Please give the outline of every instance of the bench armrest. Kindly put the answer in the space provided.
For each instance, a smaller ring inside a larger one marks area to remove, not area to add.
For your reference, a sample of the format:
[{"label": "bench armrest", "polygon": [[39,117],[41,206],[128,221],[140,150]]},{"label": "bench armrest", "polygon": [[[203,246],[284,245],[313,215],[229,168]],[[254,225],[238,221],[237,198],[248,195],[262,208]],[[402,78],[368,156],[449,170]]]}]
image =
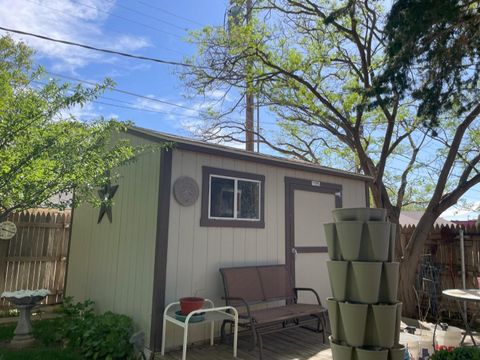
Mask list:
[{"label": "bench armrest", "polygon": [[319,295],[318,294],[314,289],[310,288],[307,288],[297,287],[295,288],[294,289],[297,300],[298,298],[298,292],[301,291],[305,291],[312,292],[315,296],[317,300],[318,304],[318,305],[322,306]]}]

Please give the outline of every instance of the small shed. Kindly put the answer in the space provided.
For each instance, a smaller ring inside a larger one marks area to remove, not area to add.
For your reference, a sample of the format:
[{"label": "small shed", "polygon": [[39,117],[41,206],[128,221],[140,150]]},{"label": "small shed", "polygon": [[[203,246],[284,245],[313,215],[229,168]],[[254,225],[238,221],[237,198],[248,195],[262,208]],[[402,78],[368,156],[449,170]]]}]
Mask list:
[{"label": "small shed", "polygon": [[[269,264],[286,264],[297,286],[311,287],[317,290],[323,302],[331,295],[326,264],[328,257],[323,224],[333,221],[330,210],[340,207],[368,207],[368,187],[369,177],[307,163],[192,140],[135,127],[124,135],[135,145],[169,142],[173,145],[169,150],[141,155],[138,160],[122,168],[117,190],[113,199],[110,223],[107,211],[84,205],[74,210],[66,285],[66,296],[73,296],[76,301],[90,299],[95,301],[99,311],[109,310],[131,316],[139,328],[145,332],[147,349],[159,352],[161,344],[163,310],[165,305],[185,296],[199,295],[211,299],[220,305],[223,290],[219,271],[220,267]],[[167,333],[171,345],[176,344],[172,328]],[[200,331],[192,339],[200,339],[206,332]],[[105,215],[99,223],[99,212]]]}]

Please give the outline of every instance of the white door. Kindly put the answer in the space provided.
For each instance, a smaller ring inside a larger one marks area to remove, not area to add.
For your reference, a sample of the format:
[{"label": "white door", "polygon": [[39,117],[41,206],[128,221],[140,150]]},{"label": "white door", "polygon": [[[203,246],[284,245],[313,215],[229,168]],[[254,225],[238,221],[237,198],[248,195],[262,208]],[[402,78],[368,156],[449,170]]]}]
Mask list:
[{"label": "white door", "polygon": [[[329,260],[323,225],[327,223],[333,222],[332,210],[341,206],[341,186],[322,182],[287,178],[286,182],[287,190],[287,214],[286,218],[288,222],[286,227],[287,231],[287,263],[294,278],[296,287],[302,287],[313,288],[319,294],[322,304],[326,305],[326,300],[331,294],[326,261]],[[317,303],[314,295],[308,292],[299,292],[299,302],[308,303]]]}]

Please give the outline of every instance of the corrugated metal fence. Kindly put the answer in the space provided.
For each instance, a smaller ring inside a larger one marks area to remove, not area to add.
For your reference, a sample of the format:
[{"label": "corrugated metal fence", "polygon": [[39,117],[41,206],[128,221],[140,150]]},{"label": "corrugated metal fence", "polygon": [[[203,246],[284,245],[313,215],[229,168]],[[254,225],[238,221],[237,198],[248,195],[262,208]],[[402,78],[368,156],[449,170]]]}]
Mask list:
[{"label": "corrugated metal fence", "polygon": [[[67,257],[71,215],[69,210],[65,211],[37,209],[35,210],[12,214],[8,220],[13,221],[17,227],[17,234],[8,241],[3,240],[0,246],[0,292],[27,289],[33,290],[44,288],[50,290],[51,294],[43,303],[50,304],[57,303],[63,299],[64,285]],[[7,301],[3,300],[0,305],[8,305]]]}]

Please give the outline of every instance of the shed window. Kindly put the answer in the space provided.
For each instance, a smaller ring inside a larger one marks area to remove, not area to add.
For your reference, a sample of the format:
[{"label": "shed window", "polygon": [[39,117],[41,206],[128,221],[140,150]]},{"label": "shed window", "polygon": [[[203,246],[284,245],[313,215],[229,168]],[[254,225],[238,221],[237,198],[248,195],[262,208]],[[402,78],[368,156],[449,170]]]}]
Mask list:
[{"label": "shed window", "polygon": [[264,189],[264,176],[260,175],[204,167],[202,190],[202,211],[201,226],[259,227],[264,227],[263,213]]}]

